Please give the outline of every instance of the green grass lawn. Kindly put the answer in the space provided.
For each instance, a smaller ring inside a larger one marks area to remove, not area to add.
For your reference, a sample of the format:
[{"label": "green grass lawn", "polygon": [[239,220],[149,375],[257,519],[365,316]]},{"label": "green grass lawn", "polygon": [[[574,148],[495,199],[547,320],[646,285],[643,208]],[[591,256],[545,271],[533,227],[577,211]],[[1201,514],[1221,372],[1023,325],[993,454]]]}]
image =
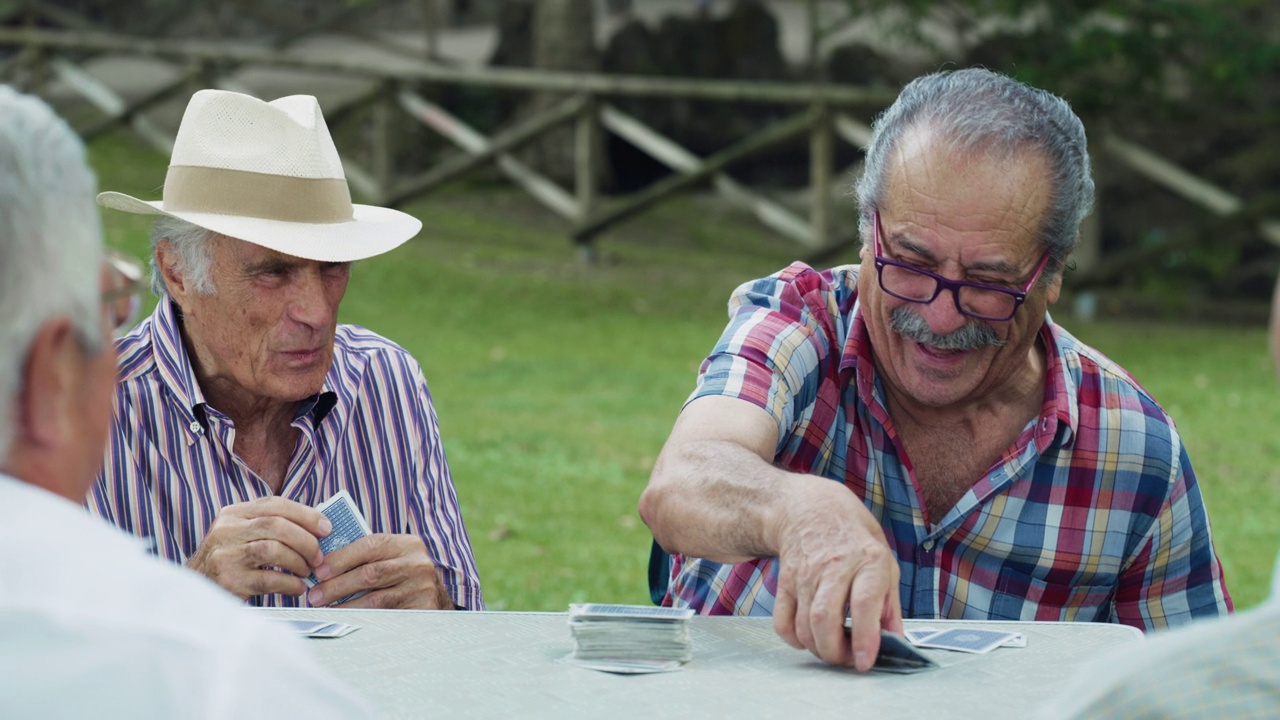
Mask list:
[{"label": "green grass lawn", "polygon": [[[804,253],[711,198],[686,197],[633,220],[599,243],[597,263],[580,264],[561,222],[509,187],[472,186],[445,190],[404,208],[425,220],[424,233],[398,251],[358,264],[342,309],[342,321],[364,325],[401,343],[422,362],[436,402],[448,455],[491,610],[561,610],[572,601],[647,602],[645,578],[649,536],[635,508],[658,450],[693,383],[696,369],[725,324],[725,300],[737,283],[772,272]],[[1238,607],[1252,606],[1265,596],[1280,537],[1268,527],[1280,514],[1280,392],[1267,358],[1264,329],[1116,323],[1072,324],[1073,332],[1128,368],[1178,420],[1207,496],[1218,546]],[[114,136],[94,143],[90,154],[102,187],[158,199],[166,159]],[[114,212],[103,215],[109,243],[145,255],[147,220]]]}]

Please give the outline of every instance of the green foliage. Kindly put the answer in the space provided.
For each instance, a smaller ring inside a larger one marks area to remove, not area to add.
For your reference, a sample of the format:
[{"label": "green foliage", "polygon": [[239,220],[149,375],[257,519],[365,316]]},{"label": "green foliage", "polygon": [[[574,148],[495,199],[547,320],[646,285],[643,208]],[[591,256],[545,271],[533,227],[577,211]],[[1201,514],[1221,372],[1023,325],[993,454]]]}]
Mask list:
[{"label": "green foliage", "polygon": [[[908,0],[846,0],[852,14],[874,13],[888,24],[888,34],[933,50],[941,59],[971,64],[983,64],[1069,98],[1081,113],[1114,115],[1170,110],[1190,102],[1219,101],[1255,103],[1258,81],[1273,75],[1280,66],[1280,47],[1265,35],[1266,22],[1275,20],[1276,11],[1258,0],[1228,0],[1210,3],[1193,0],[1089,0],[1030,4],[1013,0]],[[932,25],[951,29],[973,53],[967,57],[950,57],[925,29]]]},{"label": "green foliage", "polygon": [[[1280,207],[1280,145],[1272,141],[1280,116],[1280,45],[1273,30],[1280,24],[1280,4],[1258,0],[1092,0],[1028,3],[1011,0],[846,0],[851,15],[871,15],[883,30],[890,56],[907,47],[924,49],[929,58],[908,69],[911,75],[941,67],[985,66],[1067,98],[1086,123],[1097,170],[1099,223],[1104,256],[1131,256],[1157,241],[1169,243],[1161,258],[1124,267],[1112,282],[1166,299],[1174,310],[1199,298],[1261,300],[1270,286],[1257,278],[1274,271],[1278,255],[1257,230],[1259,221],[1275,218]],[[1242,213],[1224,219],[1135,173],[1104,150],[1102,140],[1112,131],[1244,201]]]},{"label": "green foliage", "polygon": [[[513,190],[476,187],[440,192],[407,208],[425,222],[423,235],[390,254],[358,264],[342,308],[342,321],[363,324],[401,343],[423,363],[439,413],[445,444],[491,609],[562,610],[573,600],[647,603],[645,572],[649,535],[636,514],[636,501],[702,360],[723,328],[727,296],[738,283],[773,271],[795,258],[797,249],[710,198],[684,198],[639,217],[600,243],[601,260],[589,268],[578,263],[558,221]],[[1130,369],[1177,418],[1204,488],[1231,589],[1242,608],[1262,600],[1279,540],[1272,529],[1280,509],[1280,405],[1261,330],[1107,323],[1071,328]],[[165,160],[113,137],[90,148],[104,187],[158,198]],[[103,215],[110,244],[145,252],[146,219],[112,212]]]}]

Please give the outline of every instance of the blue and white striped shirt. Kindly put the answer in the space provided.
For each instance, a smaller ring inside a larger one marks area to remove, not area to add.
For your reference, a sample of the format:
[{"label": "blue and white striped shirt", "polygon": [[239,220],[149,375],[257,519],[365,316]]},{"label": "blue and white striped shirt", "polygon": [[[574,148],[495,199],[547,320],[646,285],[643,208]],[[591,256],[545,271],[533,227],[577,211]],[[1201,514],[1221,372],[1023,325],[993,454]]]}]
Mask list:
[{"label": "blue and white striped shirt", "polygon": [[[301,433],[279,496],[313,507],[342,489],[347,490],[375,533],[410,533],[421,537],[455,604],[471,609],[484,609],[476,567],[443,449],[431,397],[419,364],[401,347],[359,326],[337,326],[333,362],[320,393],[301,403],[292,423]],[[231,419],[206,403],[189,361],[171,304],[163,299],[151,316],[117,342],[119,377],[115,398],[115,413],[104,468],[87,499],[89,509],[125,530],[152,541],[158,555],[182,564],[195,552],[221,507],[273,495],[271,488],[232,454],[236,429]],[[295,607],[301,599],[280,594],[252,597],[253,605]]]}]

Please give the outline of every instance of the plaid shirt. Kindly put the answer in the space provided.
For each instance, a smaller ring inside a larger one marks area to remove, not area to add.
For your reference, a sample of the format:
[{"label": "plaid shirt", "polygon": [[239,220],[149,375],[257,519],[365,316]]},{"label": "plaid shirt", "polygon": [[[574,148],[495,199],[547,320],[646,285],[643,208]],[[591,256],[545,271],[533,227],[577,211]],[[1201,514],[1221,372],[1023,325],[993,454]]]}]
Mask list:
[{"label": "plaid shirt", "polygon": [[[376,533],[410,533],[421,537],[454,603],[470,609],[484,609],[479,579],[442,446],[429,391],[418,363],[402,348],[363,328],[341,324],[337,329],[333,361],[321,392],[301,403],[291,424],[301,432],[280,495],[312,507],[345,488]],[[162,299],[153,315],[117,342],[119,376],[113,421],[104,469],[86,500],[90,510],[129,532],[151,540],[158,555],[182,564],[195,552],[221,507],[273,495],[272,490],[231,452],[236,431],[231,419],[206,403],[186,353],[171,303]],[[277,594],[251,597],[253,605],[296,607],[301,599]]]},{"label": "plaid shirt", "polygon": [[[767,410],[779,425],[775,464],[792,471],[817,474],[845,484],[880,522],[901,570],[900,595],[905,618],[1112,621],[1150,630],[1228,612],[1232,606],[1210,538],[1209,521],[1195,477],[1173,421],[1124,370],[1047,319],[1039,335],[1047,351],[1047,376],[1041,413],[936,526],[924,522],[917,482],[899,445],[874,365],[857,295],[858,266],[842,266],[821,273],[797,262],[774,276],[740,286],[730,301],[731,321],[711,356],[703,363],[694,397],[721,395],[745,399]],[[675,555],[668,601],[707,614],[771,614],[778,577],[775,557],[729,565]]]}]

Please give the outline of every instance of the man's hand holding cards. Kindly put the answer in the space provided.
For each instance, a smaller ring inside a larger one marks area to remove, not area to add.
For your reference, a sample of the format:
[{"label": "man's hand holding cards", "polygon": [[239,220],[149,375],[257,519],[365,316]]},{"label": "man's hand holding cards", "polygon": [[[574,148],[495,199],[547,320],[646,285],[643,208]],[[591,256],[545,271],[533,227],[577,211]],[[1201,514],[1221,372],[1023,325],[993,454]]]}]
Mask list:
[{"label": "man's hand holding cards", "polygon": [[[332,529],[327,536],[319,539],[320,548],[327,561],[316,569],[325,568],[330,554],[347,546],[362,538],[372,534],[365,520],[346,490],[342,490],[316,507],[332,524]],[[321,578],[314,572],[304,580],[309,588],[313,588],[321,583]],[[331,604],[340,605],[364,594],[364,590],[347,596]],[[307,598],[315,604],[310,591]]]},{"label": "man's hand holding cards", "polygon": [[414,534],[373,534],[349,494],[344,489],[317,507],[332,524],[332,532],[320,541],[324,559],[308,579],[307,601],[313,606],[340,606],[350,608],[399,608],[442,609],[454,607],[422,540]]}]

